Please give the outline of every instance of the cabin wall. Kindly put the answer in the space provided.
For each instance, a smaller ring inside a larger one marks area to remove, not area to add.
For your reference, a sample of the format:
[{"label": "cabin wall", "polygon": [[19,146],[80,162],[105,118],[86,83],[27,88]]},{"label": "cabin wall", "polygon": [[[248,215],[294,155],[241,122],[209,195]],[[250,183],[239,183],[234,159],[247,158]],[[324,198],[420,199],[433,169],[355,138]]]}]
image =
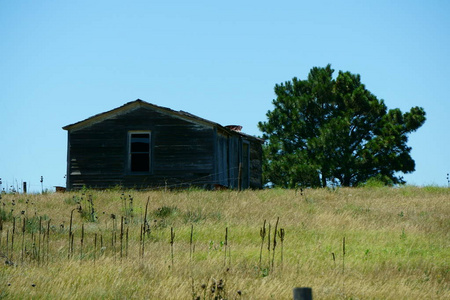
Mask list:
[{"label": "cabin wall", "polygon": [[239,186],[239,164],[241,160],[241,145],[239,136],[235,135],[229,137],[228,141],[229,155],[229,183],[230,181],[229,187],[233,189],[237,189]]},{"label": "cabin wall", "polygon": [[[218,174],[220,174],[219,181],[220,185],[225,185],[232,189],[239,189],[239,179],[241,179],[240,185],[242,189],[250,188],[254,189],[258,189],[262,188],[262,166],[261,162],[262,158],[262,147],[261,142],[246,138],[237,133],[227,136],[223,135],[219,135],[218,140],[219,150],[218,161],[221,167],[219,169]],[[228,177],[228,180],[223,179],[226,173]],[[239,174],[239,169],[241,166],[241,174]],[[225,159],[228,163],[225,165]],[[228,168],[225,170],[225,166]]]},{"label": "cabin wall", "polygon": [[[129,188],[200,185],[213,182],[214,172],[214,131],[212,126],[203,125],[185,120],[151,109],[141,107],[136,109],[81,129],[69,131],[67,189],[77,189],[84,186],[92,188],[103,188],[112,187],[117,185]],[[133,174],[128,169],[128,131],[151,131],[151,170],[146,174]]]},{"label": "cabin wall", "polygon": [[217,138],[216,151],[217,154],[216,159],[217,164],[216,173],[216,183],[223,186],[228,187],[230,182],[229,177],[229,170],[228,166],[229,162],[228,139],[228,135],[222,134],[217,134]]},{"label": "cabin wall", "polygon": [[255,189],[261,189],[262,187],[262,158],[263,160],[262,146],[260,142],[251,141],[250,146],[250,188]]}]

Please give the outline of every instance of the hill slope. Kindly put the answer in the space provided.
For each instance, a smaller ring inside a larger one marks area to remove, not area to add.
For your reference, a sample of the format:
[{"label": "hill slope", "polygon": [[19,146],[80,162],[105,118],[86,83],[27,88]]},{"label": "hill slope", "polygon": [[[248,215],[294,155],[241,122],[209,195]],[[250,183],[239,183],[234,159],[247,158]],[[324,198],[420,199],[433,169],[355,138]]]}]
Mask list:
[{"label": "hill slope", "polygon": [[144,192],[130,191],[86,191],[75,193],[36,195],[2,195],[0,210],[1,226],[0,253],[7,264],[0,266],[0,295],[9,299],[40,298],[71,299],[95,298],[202,299],[222,298],[227,299],[291,299],[293,287],[308,286],[313,288],[314,299],[448,299],[450,295],[450,189],[429,187],[425,188],[405,187],[401,188],[376,188],[303,190],[223,191]]}]

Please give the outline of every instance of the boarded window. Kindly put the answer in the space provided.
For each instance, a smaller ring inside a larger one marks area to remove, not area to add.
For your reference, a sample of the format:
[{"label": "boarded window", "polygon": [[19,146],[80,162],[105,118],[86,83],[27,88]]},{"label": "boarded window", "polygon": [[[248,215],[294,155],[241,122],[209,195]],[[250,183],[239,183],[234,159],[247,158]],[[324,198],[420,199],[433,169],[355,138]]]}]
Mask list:
[{"label": "boarded window", "polygon": [[151,157],[150,136],[151,136],[150,132],[129,132],[129,167],[131,172],[150,172]]}]

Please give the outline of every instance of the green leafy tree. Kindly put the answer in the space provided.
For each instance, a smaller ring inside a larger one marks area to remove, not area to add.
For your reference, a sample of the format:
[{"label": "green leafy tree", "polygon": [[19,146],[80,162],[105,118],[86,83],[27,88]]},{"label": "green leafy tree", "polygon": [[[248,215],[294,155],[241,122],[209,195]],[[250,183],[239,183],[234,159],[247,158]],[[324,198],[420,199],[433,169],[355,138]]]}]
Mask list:
[{"label": "green leafy tree", "polygon": [[398,172],[409,173],[415,171],[415,164],[410,155],[411,148],[407,146],[408,134],[418,129],[426,121],[424,108],[414,107],[408,112],[402,113],[399,108],[388,110],[384,102],[367,90],[361,82],[359,75],[340,71],[337,77],[333,79],[334,70],[328,64],[325,68],[313,67],[306,80],[293,79],[275,86],[274,90],[277,97],[273,101],[274,109],[267,112],[267,122],[259,122],[258,126],[267,142],[264,148],[265,159],[264,172],[265,180],[277,186],[288,187],[304,186],[323,187],[330,183],[336,183],[343,186],[355,186],[375,179],[388,184],[404,183],[403,177],[398,176]]}]

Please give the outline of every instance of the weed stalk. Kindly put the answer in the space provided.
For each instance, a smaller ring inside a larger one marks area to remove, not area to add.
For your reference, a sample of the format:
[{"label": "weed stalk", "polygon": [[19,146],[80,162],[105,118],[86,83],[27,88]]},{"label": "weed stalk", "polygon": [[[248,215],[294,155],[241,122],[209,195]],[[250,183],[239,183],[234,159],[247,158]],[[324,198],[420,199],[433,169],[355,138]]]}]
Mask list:
[{"label": "weed stalk", "polygon": [[224,266],[226,266],[227,249],[228,241],[228,227],[226,227],[225,236],[224,248],[225,252],[224,259]]},{"label": "weed stalk", "polygon": [[13,225],[11,237],[11,252],[10,257],[11,261],[13,260],[14,250],[14,243],[15,229],[15,225],[16,219],[17,218],[13,217]]},{"label": "weed stalk", "polygon": [[25,239],[26,223],[26,218],[23,219],[22,234],[22,239],[21,256],[21,263],[23,263],[24,255],[24,249]]},{"label": "weed stalk", "polygon": [[269,222],[268,231],[268,243],[267,247],[268,253],[268,268],[270,268],[270,259],[271,261],[270,253],[271,239],[270,235],[271,231],[271,225]]},{"label": "weed stalk", "polygon": [[275,226],[273,238],[273,251],[272,256],[273,254],[272,261],[272,266],[271,264],[272,272],[274,269],[274,262],[276,250],[277,242],[277,234],[279,219],[279,217],[277,217],[277,220]]},{"label": "weed stalk", "polygon": [[265,238],[266,234],[266,220],[264,220],[263,226],[264,227],[260,228],[261,246],[260,251],[259,264],[259,268],[261,271],[262,256],[262,252]]},{"label": "weed stalk", "polygon": [[283,267],[283,250],[284,246],[283,248],[284,242],[285,232],[286,231],[282,228],[281,227],[278,233],[279,239],[280,237],[281,245],[281,267]]},{"label": "weed stalk", "polygon": [[171,234],[170,238],[171,250],[171,255],[172,269],[173,271],[174,265],[174,243],[175,233],[173,227],[171,227]]},{"label": "weed stalk", "polygon": [[124,228],[124,218],[122,215],[121,219],[121,223],[120,238],[120,259],[122,259],[123,255],[123,244]]},{"label": "weed stalk", "polygon": [[97,233],[95,233],[94,236],[94,248],[93,255],[94,265],[96,261],[96,257],[97,241]]},{"label": "weed stalk", "polygon": [[50,236],[50,224],[51,220],[52,219],[48,220],[47,225],[47,244],[46,259],[47,265],[49,261],[49,254],[50,244],[49,240]]},{"label": "weed stalk", "polygon": [[80,243],[80,260],[81,262],[83,258],[83,254],[84,238],[84,224],[82,224],[81,238]]},{"label": "weed stalk", "polygon": [[193,245],[193,224],[191,224],[190,240],[190,261],[192,261],[193,247],[192,249]]},{"label": "weed stalk", "polygon": [[68,250],[68,259],[70,258],[72,250],[72,245],[73,245],[71,241],[73,241],[72,231],[73,217],[73,213],[75,209],[72,209],[70,216],[69,233],[69,238],[68,243],[69,241]]}]

